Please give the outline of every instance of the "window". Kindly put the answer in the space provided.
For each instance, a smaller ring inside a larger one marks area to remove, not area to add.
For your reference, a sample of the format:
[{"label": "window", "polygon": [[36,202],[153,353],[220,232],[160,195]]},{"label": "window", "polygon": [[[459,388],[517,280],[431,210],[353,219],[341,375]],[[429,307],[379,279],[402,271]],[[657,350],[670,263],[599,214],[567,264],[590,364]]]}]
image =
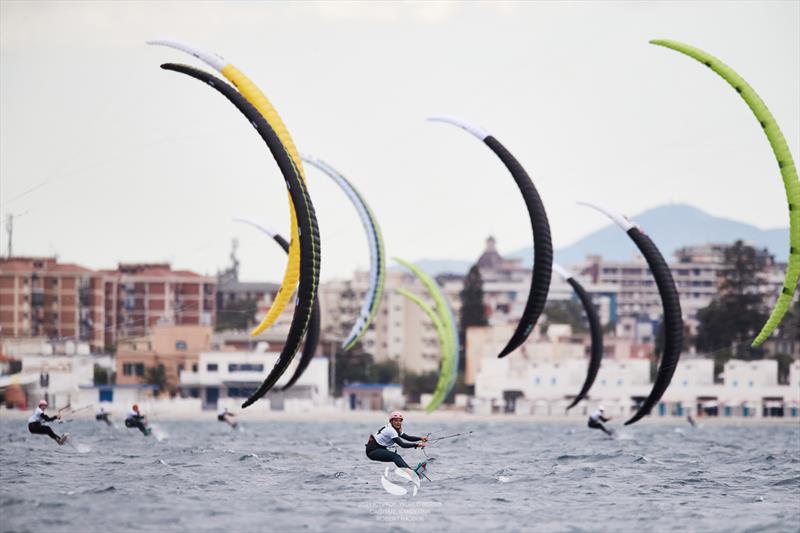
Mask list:
[{"label": "window", "polygon": [[252,396],[256,391],[256,389],[251,387],[228,387],[228,396],[236,398],[244,398]]},{"label": "window", "polygon": [[192,372],[196,372],[195,373],[198,371],[198,365],[199,364],[196,363],[192,364]]},{"label": "window", "polygon": [[206,368],[208,372],[217,372],[218,370],[218,364],[214,363],[208,363]]},{"label": "window", "polygon": [[144,363],[123,363],[123,375],[128,376],[133,376],[142,377],[144,374]]},{"label": "window", "polygon": [[186,341],[181,340],[177,340],[175,344],[175,349],[179,351],[186,351],[187,349],[187,345]]},{"label": "window", "polygon": [[264,368],[264,364],[256,364],[247,363],[243,364],[228,364],[228,371],[231,372],[244,371],[263,372]]}]

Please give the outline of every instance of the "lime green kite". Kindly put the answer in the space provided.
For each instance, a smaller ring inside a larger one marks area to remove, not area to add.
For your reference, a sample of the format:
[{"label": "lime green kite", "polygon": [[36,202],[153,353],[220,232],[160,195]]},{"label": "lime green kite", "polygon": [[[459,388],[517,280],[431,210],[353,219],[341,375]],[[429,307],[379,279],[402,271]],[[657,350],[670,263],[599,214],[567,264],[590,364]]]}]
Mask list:
[{"label": "lime green kite", "polygon": [[407,291],[397,290],[402,294],[414,302],[426,313],[433,323],[440,341],[442,356],[440,375],[431,400],[425,410],[430,413],[438,408],[451,390],[455,380],[458,353],[456,327],[450,308],[438,284],[429,276],[414,264],[398,258],[392,258],[409,270],[425,286],[435,303],[435,311],[422,300]]},{"label": "lime green kite", "polygon": [[800,183],[791,153],[783,135],[775,119],[765,104],[749,84],[731,68],[713,56],[701,50],[686,44],[669,40],[652,40],[651,43],[678,51],[701,62],[720,76],[734,88],[747,104],[759,122],[770,144],[778,163],[785,188],[789,208],[790,230],[789,256],[783,288],[766,322],[752,344],[753,348],[763,343],[779,325],[789,308],[800,278]]}]

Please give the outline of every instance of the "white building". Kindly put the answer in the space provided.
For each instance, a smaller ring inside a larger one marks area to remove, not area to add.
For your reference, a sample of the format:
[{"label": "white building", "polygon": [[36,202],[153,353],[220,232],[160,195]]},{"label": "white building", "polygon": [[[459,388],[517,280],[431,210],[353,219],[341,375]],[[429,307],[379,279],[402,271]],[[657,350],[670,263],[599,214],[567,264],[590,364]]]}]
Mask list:
[{"label": "white building", "polygon": [[[773,360],[744,361],[732,360],[725,365],[724,384],[714,384],[714,360],[685,358],[679,362],[669,387],[652,414],[656,416],[684,416],[688,414],[714,416],[782,416],[797,417],[800,400],[800,362],[795,362],[790,369],[790,385],[779,385],[777,362]],[[510,356],[502,359],[493,358],[482,361],[475,383],[475,402],[483,412],[515,412],[521,414],[561,414],[580,389],[586,376],[588,361],[575,359],[556,362],[538,362]],[[645,359],[604,360],[588,398],[568,414],[583,415],[602,402],[609,414],[622,417],[630,416],[651,391],[650,362]]]},{"label": "white building", "polygon": [[[180,387],[183,393],[192,398],[201,398],[203,409],[215,409],[226,406],[237,406],[256,391],[274,366],[280,354],[275,352],[200,352],[197,370],[183,370],[180,375]],[[294,373],[300,357],[295,357],[292,363],[272,390],[254,405],[255,408],[279,410],[299,410],[310,407],[329,403],[329,359],[322,357],[315,357],[299,380],[287,391],[281,390]]]},{"label": "white building", "polygon": [[[9,375],[0,376],[0,391],[5,397],[11,389],[21,390],[29,407],[42,399],[47,399],[51,407],[59,408],[71,404],[74,408],[80,401],[80,387],[91,386],[94,381],[94,364],[110,366],[110,356],[78,355],[56,355],[33,353],[26,354],[17,352],[14,358],[20,361],[20,371]],[[44,351],[52,352],[51,348]]]}]

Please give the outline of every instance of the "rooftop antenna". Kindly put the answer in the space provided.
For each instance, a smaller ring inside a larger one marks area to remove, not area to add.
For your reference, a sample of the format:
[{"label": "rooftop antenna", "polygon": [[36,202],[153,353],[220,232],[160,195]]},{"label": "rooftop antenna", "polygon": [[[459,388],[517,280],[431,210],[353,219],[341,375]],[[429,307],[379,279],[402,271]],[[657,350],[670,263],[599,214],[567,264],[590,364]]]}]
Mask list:
[{"label": "rooftop antenna", "polygon": [[12,213],[7,216],[7,225],[6,229],[8,237],[7,239],[8,245],[8,256],[10,259],[13,255],[12,251],[13,225],[13,221],[14,217]]}]

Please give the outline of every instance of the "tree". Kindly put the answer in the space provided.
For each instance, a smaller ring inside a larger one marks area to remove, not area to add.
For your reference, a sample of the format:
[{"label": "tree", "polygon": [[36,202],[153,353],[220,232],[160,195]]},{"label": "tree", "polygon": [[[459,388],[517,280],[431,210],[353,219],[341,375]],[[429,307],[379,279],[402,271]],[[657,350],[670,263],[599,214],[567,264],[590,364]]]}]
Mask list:
[{"label": "tree", "polygon": [[[461,304],[459,320],[459,326],[460,353],[456,354],[460,361],[464,361],[466,353],[466,330],[472,326],[484,326],[488,325],[486,310],[483,299],[484,298],[482,278],[477,264],[473,264],[469,270],[460,293]],[[456,388],[461,389],[458,384],[463,384],[463,377],[466,365],[462,364],[459,366],[456,384]],[[454,397],[455,388],[448,397]]]},{"label": "tree", "polygon": [[403,388],[404,394],[410,403],[419,403],[421,394],[426,393],[433,393],[439,378],[439,371],[432,371],[423,373],[406,372],[403,379]]},{"label": "tree", "polygon": [[164,365],[160,364],[154,367],[148,367],[145,371],[144,379],[145,383],[156,386],[156,395],[159,394],[166,389],[167,383],[166,375]]},{"label": "tree", "polygon": [[400,371],[398,363],[392,360],[374,363],[372,355],[363,351],[354,349],[347,352],[338,351],[335,360],[335,372],[334,395],[339,397],[344,386],[350,383],[377,383],[381,384],[398,383],[400,378]]},{"label": "tree", "polygon": [[699,323],[695,344],[699,350],[718,354],[724,359],[733,356],[750,359],[761,357],[763,350],[751,349],[750,343],[766,320],[767,316],[763,309],[763,301],[759,289],[763,282],[762,270],[764,266],[763,261],[754,248],[746,245],[741,241],[736,241],[734,245],[725,250],[725,262],[727,266],[723,271],[719,295],[706,307],[698,311],[697,316]]},{"label": "tree", "polygon": [[109,371],[96,363],[93,368],[94,373],[94,377],[93,381],[95,386],[100,385],[107,385],[112,384],[111,376]]},{"label": "tree", "polygon": [[399,382],[400,374],[400,367],[396,360],[388,360],[373,364],[370,368],[370,382],[385,384]]},{"label": "tree", "polygon": [[574,333],[583,333],[588,332],[588,326],[586,322],[585,314],[581,304],[574,300],[567,300],[565,301],[552,301],[547,303],[544,312],[547,324],[557,323],[570,325]]},{"label": "tree", "polygon": [[477,264],[471,267],[464,281],[463,287],[460,293],[461,302],[460,317],[460,336],[462,340],[462,345],[465,338],[466,329],[471,326],[484,326],[488,324],[483,298],[482,278]]},{"label": "tree", "polygon": [[352,350],[345,352],[339,349],[336,354],[335,360],[334,385],[334,395],[337,397],[341,396],[342,388],[349,383],[365,383],[369,382],[369,369],[373,364],[373,359],[372,355],[360,350]]}]

